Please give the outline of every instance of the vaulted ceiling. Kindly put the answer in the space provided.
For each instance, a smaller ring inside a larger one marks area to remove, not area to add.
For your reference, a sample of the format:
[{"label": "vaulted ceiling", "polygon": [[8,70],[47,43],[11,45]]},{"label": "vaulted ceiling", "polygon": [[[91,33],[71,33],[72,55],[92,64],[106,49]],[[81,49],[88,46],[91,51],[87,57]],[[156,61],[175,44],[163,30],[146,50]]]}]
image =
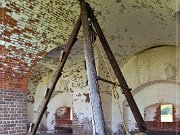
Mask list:
[{"label": "vaulted ceiling", "polygon": [[[175,12],[179,9],[178,0],[110,0],[112,1],[106,0],[89,0],[89,2],[95,11],[99,22],[110,44],[115,51],[116,49],[115,55],[120,56],[120,60],[126,58],[129,54],[133,54],[143,50],[150,47],[158,45],[176,45],[176,21]],[[1,39],[1,45],[3,45],[7,48],[14,46],[18,49],[23,49],[27,53],[32,53],[32,61],[35,55],[41,55],[57,46],[66,42],[76,20],[79,14],[79,6],[77,0],[60,0],[62,1],[54,0],[4,0],[1,4],[1,16],[5,16],[1,19],[2,23],[4,18],[4,22],[5,27],[1,30],[5,29],[4,34]],[[9,38],[11,42],[8,40]]]},{"label": "vaulted ceiling", "polygon": [[[18,73],[29,73],[39,60],[49,51],[61,45],[65,44],[73,28],[74,24],[80,13],[79,5],[77,0],[5,0],[0,1],[0,47],[4,48],[0,55],[4,59],[9,59],[16,58],[12,64],[18,64],[11,69]],[[88,1],[94,10],[100,24],[118,62],[122,64],[135,54],[151,47],[162,45],[177,45],[177,28],[179,17],[178,19],[179,14],[175,13],[180,10],[180,4],[179,0],[97,0],[88,0]],[[79,35],[79,40],[82,41],[82,30]],[[2,62],[2,68],[8,66]]]}]

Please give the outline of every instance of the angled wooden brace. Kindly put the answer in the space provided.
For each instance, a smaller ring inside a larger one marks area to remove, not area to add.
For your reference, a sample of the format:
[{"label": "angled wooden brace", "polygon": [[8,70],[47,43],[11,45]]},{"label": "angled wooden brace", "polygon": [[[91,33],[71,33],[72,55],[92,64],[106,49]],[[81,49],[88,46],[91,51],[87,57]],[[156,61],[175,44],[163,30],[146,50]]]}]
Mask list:
[{"label": "angled wooden brace", "polygon": [[101,42],[105,52],[108,58],[114,72],[117,78],[120,85],[123,90],[125,97],[130,107],[138,126],[140,132],[148,133],[147,127],[143,119],[135,101],[130,91],[130,89],[127,84],[123,75],[115,58],[105,37],[99,24],[93,12],[93,11],[88,3],[87,4],[87,5],[89,8],[90,17],[94,27]]},{"label": "angled wooden brace", "polygon": [[53,74],[49,84],[48,85],[47,92],[45,97],[44,100],[43,100],[41,105],[39,106],[39,110],[40,110],[38,114],[37,113],[37,118],[35,119],[34,126],[33,125],[32,129],[28,135],[35,135],[36,132],[40,122],[42,118],[45,111],[46,111],[47,107],[48,104],[55,87],[57,82],[61,76],[63,68],[67,59],[71,49],[74,44],[77,40],[77,35],[80,29],[82,23],[81,22],[81,17],[79,17],[76,23],[72,32],[68,41],[64,50],[64,54],[62,58],[63,59],[60,59],[57,67]]}]

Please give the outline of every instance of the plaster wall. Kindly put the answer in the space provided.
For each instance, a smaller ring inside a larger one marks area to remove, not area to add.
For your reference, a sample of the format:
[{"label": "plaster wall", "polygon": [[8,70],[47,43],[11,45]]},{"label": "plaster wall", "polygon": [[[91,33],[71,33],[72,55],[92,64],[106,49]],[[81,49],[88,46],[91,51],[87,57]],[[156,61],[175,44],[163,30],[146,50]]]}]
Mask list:
[{"label": "plaster wall", "polygon": [[[175,82],[177,82],[179,78],[179,68],[176,64],[179,59],[176,54],[180,52],[180,49],[177,47],[168,46],[164,46],[146,50],[138,54],[133,57],[123,66],[122,71],[128,84],[133,90],[132,92],[144,118],[144,109],[148,106],[155,103],[164,102],[170,102],[175,103],[176,96],[172,102],[167,96],[169,95],[168,90],[171,89],[172,93],[170,94],[172,99],[173,93],[178,96],[178,92],[173,90],[176,88]],[[49,110],[57,109],[59,106],[54,104],[58,102],[62,105],[67,100],[66,104],[70,104],[70,98],[68,101],[67,95],[71,96],[71,105],[73,108],[73,122],[74,134],[78,134],[79,131],[76,129],[81,129],[82,133],[86,133],[92,134],[91,109],[88,88],[86,82],[87,80],[85,68],[83,47],[81,41],[73,47],[72,53],[71,53],[63,71],[62,79],[59,80],[55,91],[61,92],[53,98],[50,102],[51,105]],[[123,134],[124,127],[122,126],[124,119],[127,127],[128,127],[129,131],[133,131],[137,129],[133,116],[125,100],[124,95],[123,96],[119,87],[116,88],[116,89],[120,97],[118,102],[112,95],[113,86],[104,82],[99,81],[100,90],[104,115],[107,129],[109,133],[114,134]],[[111,80],[110,74],[108,73],[106,65],[103,57],[100,52],[100,49],[96,43],[95,50],[95,54],[96,64],[98,75],[107,80]],[[42,78],[37,87],[35,98],[35,106],[34,110],[36,110],[39,103],[44,92],[43,91],[47,85],[47,81],[50,76],[46,74]],[[40,63],[54,71],[57,62],[54,58],[49,58],[45,61]],[[54,120],[53,111],[49,111],[48,117],[46,121],[44,117],[44,123],[47,123],[49,131],[53,129],[53,124],[49,123]],[[108,67],[112,74],[113,80],[116,81],[114,74],[110,65],[109,64],[105,54],[104,54]],[[151,100],[150,96],[151,96],[157,99]],[[118,103],[120,104],[121,110],[119,110]],[[83,129],[79,126],[83,124],[84,125]],[[145,93],[148,97],[142,97]],[[161,97],[161,93],[166,94]],[[146,100],[146,104],[145,101],[142,105],[142,101]],[[166,98],[168,100],[163,100]],[[177,111],[179,108],[177,106]]]},{"label": "plaster wall", "polygon": [[[72,102],[73,100],[72,93],[71,93],[67,84],[65,80],[60,79],[57,84],[54,91],[50,101],[48,105],[48,108],[45,114],[42,119],[41,124],[43,126],[49,130],[54,130],[55,118],[55,112],[59,107],[68,106],[72,108]],[[37,114],[39,105],[40,105],[43,100],[44,96],[46,92],[46,89],[48,85],[48,83],[52,75],[52,72],[50,72],[43,76],[38,85],[36,91],[35,97],[35,101],[34,103],[30,102],[28,104],[28,122],[32,122],[34,118]]]},{"label": "plaster wall", "polygon": [[[35,99],[34,105],[33,108],[34,108],[33,111],[35,113],[30,114],[31,115],[33,114],[33,116],[34,114],[33,119],[37,117],[38,112],[38,108],[41,104],[41,102],[42,102],[45,95],[49,79],[49,74],[51,73],[47,74],[44,76],[42,78],[40,82],[37,87],[34,99]],[[46,127],[47,120],[46,119],[45,115],[44,115],[41,122],[41,126]]]},{"label": "plaster wall", "polygon": [[[99,84],[100,92],[102,103],[103,111],[105,120],[106,128],[108,134],[119,134],[117,135],[123,134],[123,131],[121,130],[122,124],[122,117],[123,117],[120,113],[124,111],[120,109],[119,110],[118,103],[122,102],[121,99],[116,100],[114,97],[114,93],[116,90],[117,89],[113,85],[103,81],[99,80],[98,82]],[[96,53],[98,57],[97,61],[98,65],[97,64],[98,70],[98,75],[99,77],[113,82],[117,82],[115,75],[110,64],[106,54],[100,41],[98,37],[95,44],[95,50],[98,52]],[[120,96],[121,93],[122,92],[117,90],[117,92]]]},{"label": "plaster wall", "polygon": [[54,130],[55,122],[55,113],[58,108],[61,107],[67,106],[72,108],[72,99],[73,101],[71,93],[65,92],[64,93],[56,95],[53,99],[49,102],[47,112],[48,113],[47,118],[47,129],[52,131]]},{"label": "plaster wall", "polygon": [[[79,14],[79,5],[77,1],[65,0],[1,0],[0,5],[0,36],[0,60],[1,58],[0,67],[0,89],[5,90],[17,91],[26,93],[30,76],[36,65],[45,54],[52,49],[66,42],[70,33]],[[172,0],[153,0],[149,1],[143,0],[118,0],[114,1],[102,0],[97,1],[95,0],[90,1],[91,6],[95,9],[95,13],[99,21],[108,40],[112,46],[115,55],[119,63],[123,64],[125,62],[132,56],[137,53],[152,46],[155,46],[161,44],[176,44],[176,23],[175,12],[179,10],[179,4]],[[80,103],[88,108],[88,111],[74,110],[78,116],[82,115],[86,116],[90,114],[89,107],[91,106],[87,103],[88,91],[85,85],[86,80],[85,73],[81,74],[85,70],[74,65],[77,63],[84,66],[84,64],[81,58],[78,54],[72,61],[75,60],[75,63],[69,64],[65,74],[64,75],[65,80],[70,80],[67,84],[71,83],[70,88],[76,89],[81,91],[76,91],[73,95],[78,107],[79,102]],[[34,90],[30,90],[27,92],[28,96],[28,102],[34,102],[34,97],[36,86],[32,86]],[[41,80],[42,72],[38,72],[35,77]],[[112,99],[108,96],[108,102]],[[80,33],[78,38],[82,38]],[[75,53],[79,54],[79,49]],[[33,105],[28,103],[28,107]],[[32,117],[27,118],[32,120]],[[79,78],[76,81],[75,78]],[[107,97],[104,94],[103,97]]]},{"label": "plaster wall", "polygon": [[179,67],[179,65],[175,64],[179,62],[179,60],[180,60],[178,55],[180,51],[180,48],[178,47],[165,46],[154,48],[142,52],[138,54],[133,57],[123,66],[122,71],[129,85],[132,89],[134,89],[143,84],[156,80],[164,80],[175,81],[179,82],[180,81],[179,72],[180,72]]},{"label": "plaster wall", "polygon": [[[80,41],[80,44],[75,44],[71,53],[65,65],[62,73],[63,73],[61,77],[56,86],[55,91],[53,94],[53,98],[51,100],[49,104],[51,104],[52,105],[48,106],[47,114],[48,112],[48,116],[47,118],[43,117],[42,124],[46,126],[49,130],[53,131],[54,125],[54,114],[57,107],[64,106],[66,105],[72,107],[73,113],[73,134],[80,134],[78,133],[86,134],[84,133],[90,134],[92,133],[91,110],[90,102],[89,93],[87,85],[87,80],[85,67],[84,56],[83,45]],[[34,111],[35,113],[37,111],[38,107],[42,100],[49,81],[52,75],[53,70],[55,70],[57,66],[57,63],[59,59],[59,53],[62,51],[57,51],[58,54],[54,53],[56,52],[50,53],[46,58],[45,56],[38,66],[39,70],[44,70],[40,72],[46,72],[46,74],[41,74],[41,79],[39,80],[35,79],[39,72],[35,72],[30,81],[31,82],[29,88],[29,96],[27,97],[34,97],[35,101],[34,103],[30,99],[31,103],[28,104],[34,104]],[[29,116],[30,119],[34,116]],[[82,128],[81,124],[85,126]],[[33,94],[36,93],[35,95]],[[59,98],[56,97],[58,96]]]},{"label": "plaster wall", "polygon": [[[129,87],[133,89],[132,93],[143,117],[144,117],[144,109],[149,106],[153,104],[160,103],[171,103],[175,105],[177,109],[176,114],[177,119],[179,119],[179,103],[178,99],[180,95],[180,94],[179,90],[178,92],[180,79],[179,78],[180,73],[179,71],[179,67],[177,64],[180,60],[178,55],[180,51],[180,47],[165,46],[161,46],[163,47],[159,47],[146,50],[138,54],[133,57],[123,66],[122,71],[129,86]],[[126,101],[123,96],[121,98],[124,100],[123,105],[125,122],[129,129],[129,131],[133,131],[137,129],[134,118]],[[154,112],[154,110],[151,110],[150,114]],[[150,118],[148,119],[152,119],[154,118]]]},{"label": "plaster wall", "polygon": [[[155,121],[156,114],[157,108],[152,109],[148,111],[147,110],[145,115],[144,113],[145,109],[145,108],[151,105],[158,104],[173,104],[175,107],[175,116],[176,120],[180,120],[179,119],[180,110],[179,112],[180,106],[179,102],[175,102],[179,99],[175,97],[177,96],[179,97],[180,95],[177,95],[176,91],[176,87],[180,87],[180,85],[169,82],[160,82],[158,83],[154,83],[141,89],[140,90],[139,92],[134,95],[135,100],[138,106],[142,116],[144,118],[146,114],[146,122],[147,121]],[[134,131],[137,129],[135,120],[132,113],[131,112],[126,102],[124,105],[124,109],[129,113],[125,114],[126,123],[128,126],[129,131]],[[155,106],[158,107],[158,106],[159,105]]]}]

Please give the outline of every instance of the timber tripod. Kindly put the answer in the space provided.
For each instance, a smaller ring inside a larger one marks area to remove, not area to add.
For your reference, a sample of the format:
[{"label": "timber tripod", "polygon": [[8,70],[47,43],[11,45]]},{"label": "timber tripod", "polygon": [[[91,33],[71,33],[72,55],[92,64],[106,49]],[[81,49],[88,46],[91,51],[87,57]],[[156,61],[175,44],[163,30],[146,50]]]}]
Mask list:
[{"label": "timber tripod", "polygon": [[93,128],[94,129],[93,134],[104,135],[106,135],[106,132],[104,118],[101,103],[100,95],[97,80],[97,74],[94,61],[94,57],[93,50],[91,45],[90,34],[91,31],[90,24],[92,24],[94,30],[98,36],[102,44],[104,50],[115,74],[121,88],[130,107],[138,126],[139,130],[139,132],[142,132],[146,134],[149,134],[145,123],[142,117],[135,101],[126,82],[124,77],[114,56],[106,39],[98,22],[90,5],[83,0],[80,0],[81,15],[79,17],[76,23],[65,47],[63,51],[63,55],[61,59],[59,61],[57,68],[54,72],[51,79],[49,84],[48,85],[47,91],[41,105],[39,107],[39,111],[37,116],[33,124],[32,129],[31,131],[30,129],[28,135],[35,135],[37,129],[41,120],[43,115],[47,108],[47,105],[50,99],[55,87],[58,80],[61,77],[63,68],[67,59],[71,49],[74,44],[77,40],[77,35],[80,29],[80,28],[82,24],[85,46],[85,55],[87,71],[88,83],[89,88],[90,92],[90,96],[92,108],[92,112]]}]

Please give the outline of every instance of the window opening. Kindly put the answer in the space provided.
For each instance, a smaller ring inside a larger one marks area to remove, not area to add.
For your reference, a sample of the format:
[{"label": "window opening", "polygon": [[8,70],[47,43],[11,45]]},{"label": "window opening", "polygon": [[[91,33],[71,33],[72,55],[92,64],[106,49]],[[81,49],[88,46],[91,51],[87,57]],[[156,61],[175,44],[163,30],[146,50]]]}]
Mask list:
[{"label": "window opening", "polygon": [[166,105],[161,105],[160,109],[161,111],[161,122],[173,122],[173,105],[171,104],[164,104]]}]

